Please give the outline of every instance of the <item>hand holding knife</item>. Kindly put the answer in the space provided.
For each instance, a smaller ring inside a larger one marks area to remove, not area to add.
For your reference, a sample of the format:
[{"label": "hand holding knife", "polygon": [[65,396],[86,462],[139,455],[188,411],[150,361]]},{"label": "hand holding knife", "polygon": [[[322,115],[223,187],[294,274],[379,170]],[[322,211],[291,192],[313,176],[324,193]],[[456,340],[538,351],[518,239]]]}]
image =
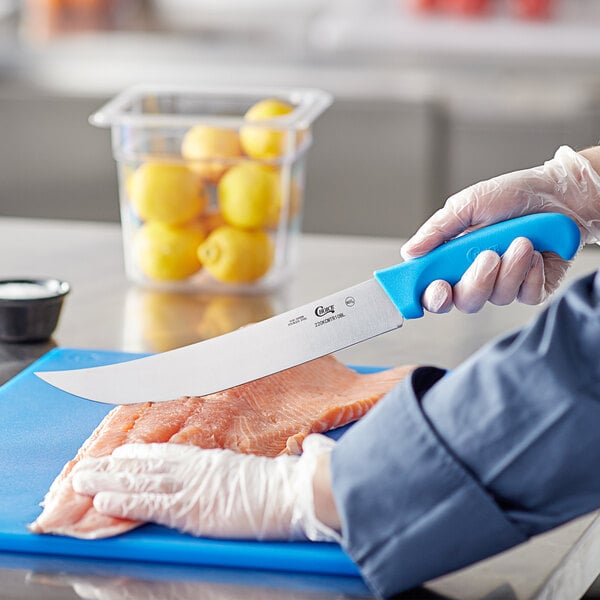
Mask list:
[{"label": "hand holding knife", "polygon": [[334,352],[401,327],[406,319],[415,319],[424,315],[420,299],[423,292],[431,282],[442,278],[453,285],[459,280],[481,251],[490,249],[502,255],[516,237],[528,237],[536,250],[556,252],[566,261],[575,255],[580,245],[580,232],[574,221],[560,213],[538,213],[494,224],[451,240],[424,256],[376,271],[374,277],[364,282],[276,316],[221,336],[166,352],[117,364],[83,369],[35,373],[48,383],[77,396],[110,404],[125,404],[168,401],[184,396],[203,396],[255,380]]}]

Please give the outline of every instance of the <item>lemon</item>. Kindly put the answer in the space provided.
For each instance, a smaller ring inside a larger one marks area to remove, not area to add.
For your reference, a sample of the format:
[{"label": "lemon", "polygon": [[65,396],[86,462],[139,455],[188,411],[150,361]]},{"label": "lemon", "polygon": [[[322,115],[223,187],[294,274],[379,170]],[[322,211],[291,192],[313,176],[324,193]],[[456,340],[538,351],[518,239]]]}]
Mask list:
[{"label": "lemon", "polygon": [[[263,160],[272,160],[285,154],[286,150],[287,137],[290,133],[289,129],[274,130],[264,126],[258,126],[244,125],[240,130],[240,139],[244,153],[253,158]],[[288,114],[295,109],[292,105],[277,99],[265,99],[252,106],[244,116],[245,121],[254,122],[273,119]]]},{"label": "lemon", "polygon": [[[288,198],[287,219],[288,223],[298,216],[302,209],[303,193],[303,189],[294,177],[291,179]],[[275,204],[271,207],[271,211],[265,225],[266,229],[277,229],[282,218],[283,206],[283,196],[280,194],[278,204]]]},{"label": "lemon", "polygon": [[237,158],[243,156],[237,131],[202,125],[196,125],[186,132],[182,141],[181,150],[182,155],[188,162],[189,168],[209,182],[216,183]]},{"label": "lemon", "polygon": [[140,166],[130,178],[128,189],[131,201],[138,216],[145,221],[157,221],[165,224],[176,225],[186,223],[200,214],[208,203],[208,196],[199,178],[184,165],[167,163],[149,162]]},{"label": "lemon", "polygon": [[197,253],[198,248],[205,238],[204,230],[196,224],[192,225],[176,226],[169,225],[159,222],[148,222],[139,229],[133,241],[133,255],[136,263],[148,278],[159,281],[173,281],[186,279],[201,269],[201,265]]},{"label": "lemon", "polygon": [[214,230],[199,247],[198,254],[200,261],[205,269],[217,280],[228,283],[250,283],[260,278],[267,273],[273,261],[274,248],[269,237],[263,230],[242,230],[226,225]]},{"label": "lemon", "polygon": [[250,161],[246,161],[230,169],[219,182],[217,190],[218,200],[222,215],[226,222],[237,227],[251,229],[259,228],[266,224],[272,216],[273,212],[281,203],[280,179],[277,172],[266,166]]}]

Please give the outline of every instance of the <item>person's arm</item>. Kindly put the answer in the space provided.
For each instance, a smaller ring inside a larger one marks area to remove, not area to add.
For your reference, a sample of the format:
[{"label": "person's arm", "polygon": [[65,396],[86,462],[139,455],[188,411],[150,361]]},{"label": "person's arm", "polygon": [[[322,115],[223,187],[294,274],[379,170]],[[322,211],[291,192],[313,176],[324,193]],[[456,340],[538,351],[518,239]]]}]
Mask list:
[{"label": "person's arm", "polygon": [[[341,523],[342,543],[373,590],[380,596],[389,596],[499,552],[600,506],[600,360],[600,272],[577,282],[564,296],[553,303],[529,326],[486,347],[454,371],[447,374],[431,368],[420,368],[388,395],[338,442],[331,454],[332,499],[338,511],[329,524]],[[327,519],[325,511],[316,515]]]},{"label": "person's arm", "polygon": [[[446,440],[456,456],[495,497],[513,523],[527,536],[538,534],[600,506],[600,482],[596,466],[600,459],[600,271],[576,281],[566,294],[550,305],[529,327],[500,339],[474,356],[444,382],[444,389],[433,389],[423,400],[423,410],[439,435]],[[476,404],[457,398],[466,391]]]},{"label": "person's arm", "polygon": [[[590,148],[578,153],[567,146],[558,149],[554,157],[541,166],[505,174],[475,184],[451,196],[442,208],[432,215],[404,245],[401,250],[403,257],[409,259],[426,254],[442,243],[465,232],[500,221],[527,214],[553,211],[563,213],[573,218],[579,226],[584,243],[600,242],[600,147]],[[422,298],[423,306],[431,312],[446,312],[454,306],[464,312],[477,312],[487,301],[503,306],[516,299],[527,304],[539,304],[557,289],[570,263],[552,254],[535,252],[528,239],[520,238],[513,242],[502,258],[492,251],[482,252],[472,266],[454,287],[446,282],[438,281],[429,286]]]},{"label": "person's arm", "polygon": [[588,160],[589,160],[592,167],[598,173],[600,173],[600,146],[593,146],[580,151],[578,152]]}]

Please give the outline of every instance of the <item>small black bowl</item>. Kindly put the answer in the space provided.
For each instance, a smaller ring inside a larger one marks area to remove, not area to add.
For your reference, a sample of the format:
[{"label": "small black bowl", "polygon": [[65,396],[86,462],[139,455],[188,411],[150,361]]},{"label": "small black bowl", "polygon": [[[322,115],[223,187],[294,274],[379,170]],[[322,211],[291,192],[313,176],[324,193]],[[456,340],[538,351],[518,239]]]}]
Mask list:
[{"label": "small black bowl", "polygon": [[0,342],[33,342],[47,340],[56,329],[64,298],[70,291],[69,283],[55,279],[0,279]]}]

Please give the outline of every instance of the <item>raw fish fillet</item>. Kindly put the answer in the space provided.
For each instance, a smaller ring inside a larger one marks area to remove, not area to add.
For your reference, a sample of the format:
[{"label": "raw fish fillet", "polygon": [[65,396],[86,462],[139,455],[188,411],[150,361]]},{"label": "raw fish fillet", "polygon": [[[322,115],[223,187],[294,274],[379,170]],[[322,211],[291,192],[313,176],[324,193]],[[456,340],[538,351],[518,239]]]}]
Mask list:
[{"label": "raw fish fillet", "polygon": [[343,365],[332,356],[327,356],[272,375],[222,392],[201,397],[184,397],[170,402],[123,405],[111,410],[80,449],[74,459],[67,463],[51,486],[42,504],[43,512],[30,527],[31,532],[64,535],[85,539],[95,539],[113,536],[140,526],[140,522],[109,517],[96,512],[90,497],[77,494],[71,486],[72,469],[83,457],[98,457],[111,454],[114,449],[127,443],[174,443],[194,445],[204,448],[228,448],[240,452],[271,456],[301,452],[303,439],[309,434],[328,431],[359,419],[383,396],[415,368],[400,367],[371,374],[359,374]]}]

